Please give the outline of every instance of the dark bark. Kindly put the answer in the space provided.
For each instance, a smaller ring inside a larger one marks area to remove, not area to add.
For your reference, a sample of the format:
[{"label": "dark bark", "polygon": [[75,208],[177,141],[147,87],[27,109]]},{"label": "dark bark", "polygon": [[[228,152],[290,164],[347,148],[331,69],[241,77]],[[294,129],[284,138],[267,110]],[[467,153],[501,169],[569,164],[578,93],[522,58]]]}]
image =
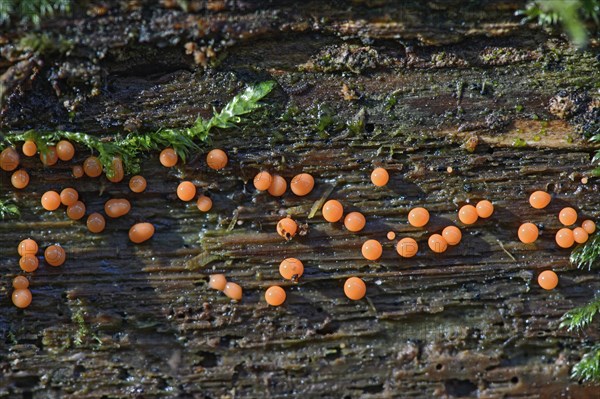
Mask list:
[{"label": "dark bark", "polygon": [[[600,339],[594,328],[577,335],[558,327],[560,316],[571,307],[586,304],[600,288],[599,274],[575,269],[568,262],[569,251],[556,249],[557,212],[568,203],[586,217],[598,218],[598,179],[591,178],[590,148],[583,134],[598,103],[598,46],[578,53],[561,38],[520,22],[513,14],[523,1],[411,2],[400,7],[387,1],[324,2],[224,2],[221,10],[213,0],[190,13],[164,7],[111,5],[108,14],[92,17],[79,8],[74,17],[48,21],[42,31],[72,43],[70,53],[53,47],[35,54],[13,47],[27,31],[20,27],[5,32],[2,65],[3,99],[0,127],[5,130],[66,129],[103,135],[189,125],[199,116],[207,117],[247,84],[274,78],[278,84],[264,107],[235,129],[213,132],[211,146],[223,148],[230,154],[230,166],[219,173],[207,169],[203,154],[197,154],[177,172],[160,167],[154,153],[142,164],[149,188],[145,195],[131,195],[125,183],[70,178],[70,163],[43,170],[37,159],[24,159],[33,181],[22,193],[9,189],[10,174],[2,171],[2,198],[16,198],[23,212],[21,220],[0,222],[0,373],[0,397],[372,397],[594,397],[598,389],[569,379],[569,369],[584,351],[584,341]],[[82,222],[69,221],[62,211],[47,214],[38,207],[42,192],[75,185],[90,212],[101,210],[106,199],[126,196],[134,205],[131,214],[111,221],[103,235],[90,235]],[[10,282],[19,271],[16,244],[30,235],[43,247],[60,241],[69,257],[60,269],[42,265],[31,277],[33,304],[23,312],[12,306]],[[455,221],[459,205],[485,197],[497,207],[493,218],[464,229],[463,243],[436,257],[427,249],[426,236]],[[303,170],[317,177],[316,191],[301,199],[289,193],[281,200],[253,191],[251,178],[263,167],[289,178]],[[309,215],[312,205],[333,187],[329,197],[341,200],[347,210],[360,210],[369,218],[366,230],[358,235]],[[206,215],[174,198],[179,179],[190,179],[212,195],[215,207]],[[207,275],[220,271],[245,288],[243,302],[234,303],[207,287]],[[286,243],[274,233],[276,221],[287,213],[308,224],[308,234]],[[410,261],[400,259],[385,235],[389,230],[418,239],[422,251]],[[298,284],[281,283],[277,265],[286,255],[302,259],[307,270]],[[127,230],[136,221],[152,221],[158,230],[152,241],[135,247],[127,241]],[[363,276],[368,285],[367,299],[352,303],[343,296],[343,280],[352,275]],[[537,244],[525,247],[515,238],[518,225],[527,220],[544,226]],[[206,69],[184,50],[187,42],[215,48],[214,64]],[[425,205],[434,216],[426,231],[407,226],[408,209]],[[262,293],[271,284],[285,285],[289,298],[282,308],[267,308]],[[532,211],[526,200],[533,189],[548,189],[556,198],[546,211]],[[385,243],[381,262],[366,262],[359,247],[368,236]],[[373,165],[385,165],[393,177],[387,188],[375,190],[368,180]],[[542,292],[536,281],[538,272],[550,268],[560,274],[559,288]],[[80,162],[90,153],[79,147],[76,162]]]}]

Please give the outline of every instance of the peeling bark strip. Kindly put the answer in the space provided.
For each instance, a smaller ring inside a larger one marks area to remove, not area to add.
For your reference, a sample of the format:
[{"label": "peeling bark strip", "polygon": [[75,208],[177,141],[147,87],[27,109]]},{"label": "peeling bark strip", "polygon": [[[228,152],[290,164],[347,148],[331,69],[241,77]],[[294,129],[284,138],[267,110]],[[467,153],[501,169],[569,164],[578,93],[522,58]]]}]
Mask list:
[{"label": "peeling bark strip", "polygon": [[[525,1],[432,2],[356,1],[352,7],[338,2],[282,2],[270,6],[261,1],[191,1],[187,13],[173,3],[109,3],[103,13],[75,9],[75,17],[48,21],[43,34],[69,42],[69,47],[28,49],[21,38],[32,31],[18,26],[2,35],[0,73],[3,87],[0,126],[3,130],[82,131],[109,138],[113,131],[147,131],[166,126],[189,127],[198,114],[207,117],[247,84],[272,79],[279,83],[267,100],[268,108],[234,130],[212,132],[212,146],[227,149],[231,164],[219,173],[206,168],[203,153],[191,157],[178,174],[160,167],[155,153],[141,164],[149,190],[134,196],[124,183],[70,178],[70,164],[42,170],[37,159],[23,159],[32,179],[28,189],[14,193],[3,171],[0,196],[20,203],[22,219],[0,223],[0,397],[17,398],[373,397],[595,398],[598,389],[569,379],[570,368],[583,354],[581,335],[559,328],[561,314],[575,306],[585,305],[600,288],[599,274],[571,268],[567,252],[554,245],[558,210],[569,203],[585,216],[599,220],[598,180],[589,176],[592,149],[584,137],[598,108],[598,44],[578,54],[561,39],[519,23],[513,14]],[[494,200],[495,216],[463,230],[463,243],[438,256],[426,249],[427,233],[406,224],[408,209],[421,204],[431,211],[430,233],[454,222],[459,205],[483,198]],[[83,223],[68,220],[62,212],[47,213],[38,208],[42,192],[75,185],[90,212],[100,211],[108,198],[126,198],[133,204],[130,214],[109,222],[103,234],[89,235]],[[19,271],[16,245],[25,237],[35,238],[42,248],[59,241],[67,250],[68,261],[60,268],[41,267],[30,277],[34,303],[22,312],[10,304],[10,281]],[[301,170],[317,177],[316,189],[304,199],[287,193],[281,200],[253,191],[251,179],[264,167],[289,179]],[[366,230],[357,235],[323,221],[319,211],[311,218],[312,206],[324,197],[339,199],[347,211],[360,210],[368,219]],[[262,298],[267,286],[282,282],[276,266],[288,255],[302,259],[306,270],[298,284],[282,283],[288,294],[285,306],[269,309]],[[206,215],[176,200],[175,188],[183,175],[212,197],[214,208]],[[232,304],[220,293],[207,289],[208,275],[219,271],[244,287],[244,301]],[[400,259],[385,234],[389,231],[416,238],[422,249],[414,259]],[[308,226],[308,234],[286,243],[275,232],[275,224],[286,213]],[[157,231],[151,241],[135,247],[126,240],[130,225],[141,220],[152,220]],[[342,281],[355,274],[367,282],[367,299],[352,303],[343,296]],[[531,247],[516,240],[517,226],[525,220],[543,225],[541,240]],[[384,255],[379,263],[366,262],[360,255],[360,244],[369,237],[384,243]],[[527,206],[527,195],[534,189],[548,189],[555,197],[548,210],[536,211]],[[550,268],[559,273],[559,287],[544,293],[535,282],[538,272]],[[392,178],[387,188],[373,189],[368,176],[374,165],[385,165]],[[599,341],[598,329],[591,325],[585,339]],[[75,162],[81,162],[89,153],[79,147]]]}]

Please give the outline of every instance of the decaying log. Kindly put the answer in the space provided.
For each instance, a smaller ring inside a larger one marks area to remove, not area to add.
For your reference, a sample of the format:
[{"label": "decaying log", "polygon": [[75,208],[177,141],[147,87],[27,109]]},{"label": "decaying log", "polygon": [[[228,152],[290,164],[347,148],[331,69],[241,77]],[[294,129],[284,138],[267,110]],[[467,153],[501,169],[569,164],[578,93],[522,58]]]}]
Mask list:
[{"label": "decaying log", "polygon": [[[297,2],[225,1],[190,2],[190,11],[142,2],[115,3],[95,17],[78,8],[72,18],[60,17],[45,23],[39,31],[68,42],[70,50],[29,51],[18,44],[28,31],[21,27],[3,33],[1,129],[76,130],[109,137],[114,134],[190,125],[198,116],[207,117],[247,84],[272,79],[278,84],[259,110],[234,129],[214,131],[208,148],[226,149],[231,162],[223,172],[208,169],[201,152],[177,169],[166,170],[152,153],[141,165],[149,187],[144,195],[131,194],[126,182],[111,184],[104,178],[72,180],[67,162],[44,170],[36,158],[22,159],[32,178],[28,189],[16,192],[10,188],[10,174],[1,172],[1,197],[15,199],[23,212],[21,219],[0,221],[0,398],[59,398],[392,397],[593,398],[598,388],[569,379],[570,367],[580,358],[586,342],[600,339],[597,328],[574,334],[558,327],[560,315],[574,306],[586,304],[600,288],[599,274],[575,269],[554,242],[558,211],[568,203],[587,217],[599,219],[598,179],[591,177],[591,147],[583,135],[599,105],[598,45],[576,52],[564,39],[520,22],[514,14],[524,1],[412,1],[400,6],[393,1],[372,1]],[[48,213],[38,207],[43,191],[76,186],[89,212],[101,211],[107,198],[128,198],[134,207],[128,216],[108,221],[106,232],[92,236],[81,221],[70,221],[62,211]],[[12,306],[10,281],[19,271],[16,243],[29,236],[43,247],[59,241],[66,249],[68,261],[56,269],[43,265],[31,277],[33,304],[23,311]],[[438,256],[426,249],[427,235],[455,222],[458,206],[484,198],[494,201],[495,215],[464,229],[463,243]],[[274,198],[254,190],[251,178],[263,168],[290,178],[301,171],[313,174],[318,182],[310,196]],[[313,205],[325,197],[340,199],[348,211],[359,210],[369,219],[365,231],[352,235],[339,224],[325,223],[319,213],[309,218]],[[176,199],[175,188],[184,177],[212,196],[215,208],[206,215]],[[219,271],[244,287],[244,300],[237,304],[207,287],[208,275]],[[385,236],[390,231],[417,239],[422,249],[415,259],[401,259]],[[288,214],[308,226],[308,234],[285,243],[275,232],[276,221]],[[277,266],[287,255],[302,259],[307,271],[298,283],[281,282]],[[128,242],[127,230],[136,221],[152,221],[158,230],[151,241],[135,246]],[[343,296],[343,280],[361,275],[368,284],[367,299],[353,303]],[[518,225],[531,220],[542,227],[540,241],[524,246],[515,238]],[[406,216],[413,206],[427,206],[433,217],[426,230],[409,227]],[[268,308],[262,296],[266,287],[280,283],[289,294],[285,306]],[[385,244],[381,262],[364,261],[359,247],[368,236]],[[533,189],[548,189],[555,198],[547,210],[530,209],[526,199]],[[559,274],[560,284],[555,291],[541,291],[536,281],[538,272],[551,268]],[[371,169],[384,164],[392,176],[389,186],[377,189],[368,181]],[[79,147],[75,161],[80,163],[90,152]]]}]

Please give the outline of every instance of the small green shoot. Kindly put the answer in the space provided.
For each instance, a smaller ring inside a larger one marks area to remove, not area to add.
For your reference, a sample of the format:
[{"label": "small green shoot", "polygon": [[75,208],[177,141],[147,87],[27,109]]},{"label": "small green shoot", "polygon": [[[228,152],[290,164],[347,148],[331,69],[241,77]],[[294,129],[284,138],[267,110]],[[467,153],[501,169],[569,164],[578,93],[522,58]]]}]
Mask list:
[{"label": "small green shoot", "polygon": [[593,382],[597,383],[600,382],[600,344],[597,344],[587,353],[581,359],[573,368],[571,374],[572,378],[580,380],[584,382]]},{"label": "small green shoot", "polygon": [[27,23],[31,22],[34,26],[40,26],[42,19],[51,17],[55,15],[68,13],[71,10],[72,0],[2,0],[0,3],[0,25],[9,23],[12,20],[22,21]]},{"label": "small green shoot", "polygon": [[[593,165],[594,164],[600,164],[600,150],[598,150],[592,160]],[[600,134],[598,134],[591,137],[590,142],[595,143],[600,143]],[[593,175],[597,177],[598,176],[600,176],[600,165],[593,170]]]},{"label": "small green shoot", "polygon": [[600,0],[534,0],[527,4],[526,9],[517,11],[516,15],[524,15],[523,22],[537,20],[538,24],[542,26],[549,26],[561,23],[563,28],[569,36],[572,42],[579,47],[583,47],[587,44],[589,33],[586,27],[585,21],[591,21],[600,26]]},{"label": "small green shoot", "polygon": [[527,145],[526,141],[524,139],[520,138],[516,138],[513,142],[513,147],[520,148],[526,147]]},{"label": "small green shoot", "polygon": [[0,219],[16,218],[20,217],[20,211],[16,204],[13,203],[7,200],[0,200]]},{"label": "small green shoot", "polygon": [[593,267],[598,266],[600,259],[600,234],[596,233],[584,244],[577,247],[572,251],[570,258],[571,263],[580,269],[586,268],[590,271]]},{"label": "small green shoot", "polygon": [[568,331],[581,330],[590,324],[595,316],[600,313],[600,296],[585,306],[575,308],[565,313],[562,317],[560,327],[564,328],[566,327]]}]

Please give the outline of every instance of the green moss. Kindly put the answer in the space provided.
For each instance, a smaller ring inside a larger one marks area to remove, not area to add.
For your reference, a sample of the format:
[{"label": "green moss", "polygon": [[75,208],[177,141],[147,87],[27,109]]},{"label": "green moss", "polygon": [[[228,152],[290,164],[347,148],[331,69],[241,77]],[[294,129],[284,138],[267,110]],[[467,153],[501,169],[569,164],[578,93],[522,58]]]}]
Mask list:
[{"label": "green moss", "polygon": [[365,130],[365,119],[366,113],[364,108],[361,108],[359,112],[350,120],[348,121],[347,125],[349,130],[355,135],[362,134]]},{"label": "green moss", "polygon": [[[54,144],[60,140],[65,139],[84,146],[97,153],[107,176],[113,176],[112,162],[115,157],[120,157],[123,162],[126,172],[133,174],[138,173],[140,168],[140,156],[143,152],[172,147],[184,162],[191,151],[198,149],[197,141],[206,141],[212,129],[226,129],[234,127],[242,121],[242,116],[249,114],[262,106],[260,102],[274,87],[274,81],[266,81],[254,86],[250,86],[227,103],[221,111],[214,111],[214,115],[208,120],[198,118],[192,126],[187,128],[164,128],[154,132],[142,134],[134,133],[123,136],[116,134],[113,141],[106,141],[94,136],[84,133],[63,131],[47,132],[39,132],[31,130],[23,133],[11,133],[4,135],[3,142],[0,142],[0,151],[7,145],[13,145],[18,142],[29,140],[35,141],[41,153],[45,154],[49,145]],[[328,126],[324,124],[323,131]]]},{"label": "green moss", "polygon": [[2,0],[0,3],[0,24],[7,24],[12,20],[21,21],[27,23],[32,23],[37,26],[41,23],[42,19],[51,17],[57,14],[63,14],[69,12],[72,4],[71,0]]},{"label": "green moss", "polygon": [[20,216],[20,211],[16,204],[15,204],[8,200],[0,200],[0,219],[15,218],[21,217]]},{"label": "green moss", "polygon": [[282,122],[293,122],[297,116],[301,115],[301,110],[296,105],[290,104],[283,113],[280,118]]},{"label": "green moss", "polygon": [[[600,150],[598,150],[592,160],[593,165],[594,164],[600,164]],[[596,143],[600,143],[600,134],[594,136],[589,140],[592,142]],[[593,171],[593,175],[597,177],[598,176],[600,176],[600,166],[597,166]]]},{"label": "green moss", "polygon": [[517,15],[524,15],[524,22],[535,20],[542,26],[550,26],[560,23],[576,45],[581,47],[587,44],[588,37],[589,33],[586,27],[586,21],[591,21],[598,25],[600,20],[600,0],[535,0],[528,3],[526,9],[517,11]]},{"label": "green moss", "polygon": [[317,132],[321,138],[325,138],[329,136],[325,131],[334,123],[334,119],[329,109],[325,107],[319,107],[318,110],[317,122],[315,127]]},{"label": "green moss", "polygon": [[385,107],[386,111],[390,112],[393,108],[398,102],[398,94],[400,94],[396,91],[395,91],[388,96],[385,102]]},{"label": "green moss", "polygon": [[380,65],[385,63],[376,50],[368,46],[363,46],[343,44],[339,46],[328,46],[321,49],[320,53],[311,58],[307,63],[299,66],[300,71],[316,71],[328,73],[349,71],[356,74],[360,74],[366,70],[376,68]]},{"label": "green moss", "polygon": [[513,146],[517,148],[523,148],[527,146],[527,144],[525,140],[521,138],[516,138],[513,142]]},{"label": "green moss", "polygon": [[573,378],[581,380],[585,382],[593,382],[597,383],[600,382],[600,344],[597,344],[587,353],[582,357],[581,361],[576,364],[573,368],[571,374]]},{"label": "green moss", "polygon": [[61,37],[55,38],[46,33],[29,33],[22,37],[16,47],[23,51],[31,51],[36,53],[45,55],[54,53],[65,54],[72,50],[74,46],[72,42]]},{"label": "green moss", "polygon": [[570,310],[562,316],[560,327],[562,328],[566,327],[570,331],[583,329],[590,324],[595,316],[600,313],[600,298],[597,298],[587,305]]},{"label": "green moss", "polygon": [[9,330],[6,335],[6,343],[12,345],[17,345],[18,343],[18,341],[15,334],[12,330]]},{"label": "green moss", "polygon": [[572,264],[581,269],[586,268],[590,270],[595,267],[600,263],[600,234],[596,233],[584,244],[578,246],[571,252],[570,260]]},{"label": "green moss", "polygon": [[[73,313],[71,318],[73,323],[77,324],[77,329],[74,335],[74,341],[75,346],[81,346],[85,338],[90,335],[90,330],[85,322],[84,315],[84,309],[80,306]],[[81,301],[77,300],[78,304],[81,305]]]},{"label": "green moss", "polygon": [[72,309],[71,320],[77,327],[73,337],[73,344],[77,347],[81,346],[89,339],[95,340],[98,344],[102,344],[101,340],[93,333],[91,329],[85,320],[85,307],[81,299],[76,299],[74,305],[75,309]]}]

